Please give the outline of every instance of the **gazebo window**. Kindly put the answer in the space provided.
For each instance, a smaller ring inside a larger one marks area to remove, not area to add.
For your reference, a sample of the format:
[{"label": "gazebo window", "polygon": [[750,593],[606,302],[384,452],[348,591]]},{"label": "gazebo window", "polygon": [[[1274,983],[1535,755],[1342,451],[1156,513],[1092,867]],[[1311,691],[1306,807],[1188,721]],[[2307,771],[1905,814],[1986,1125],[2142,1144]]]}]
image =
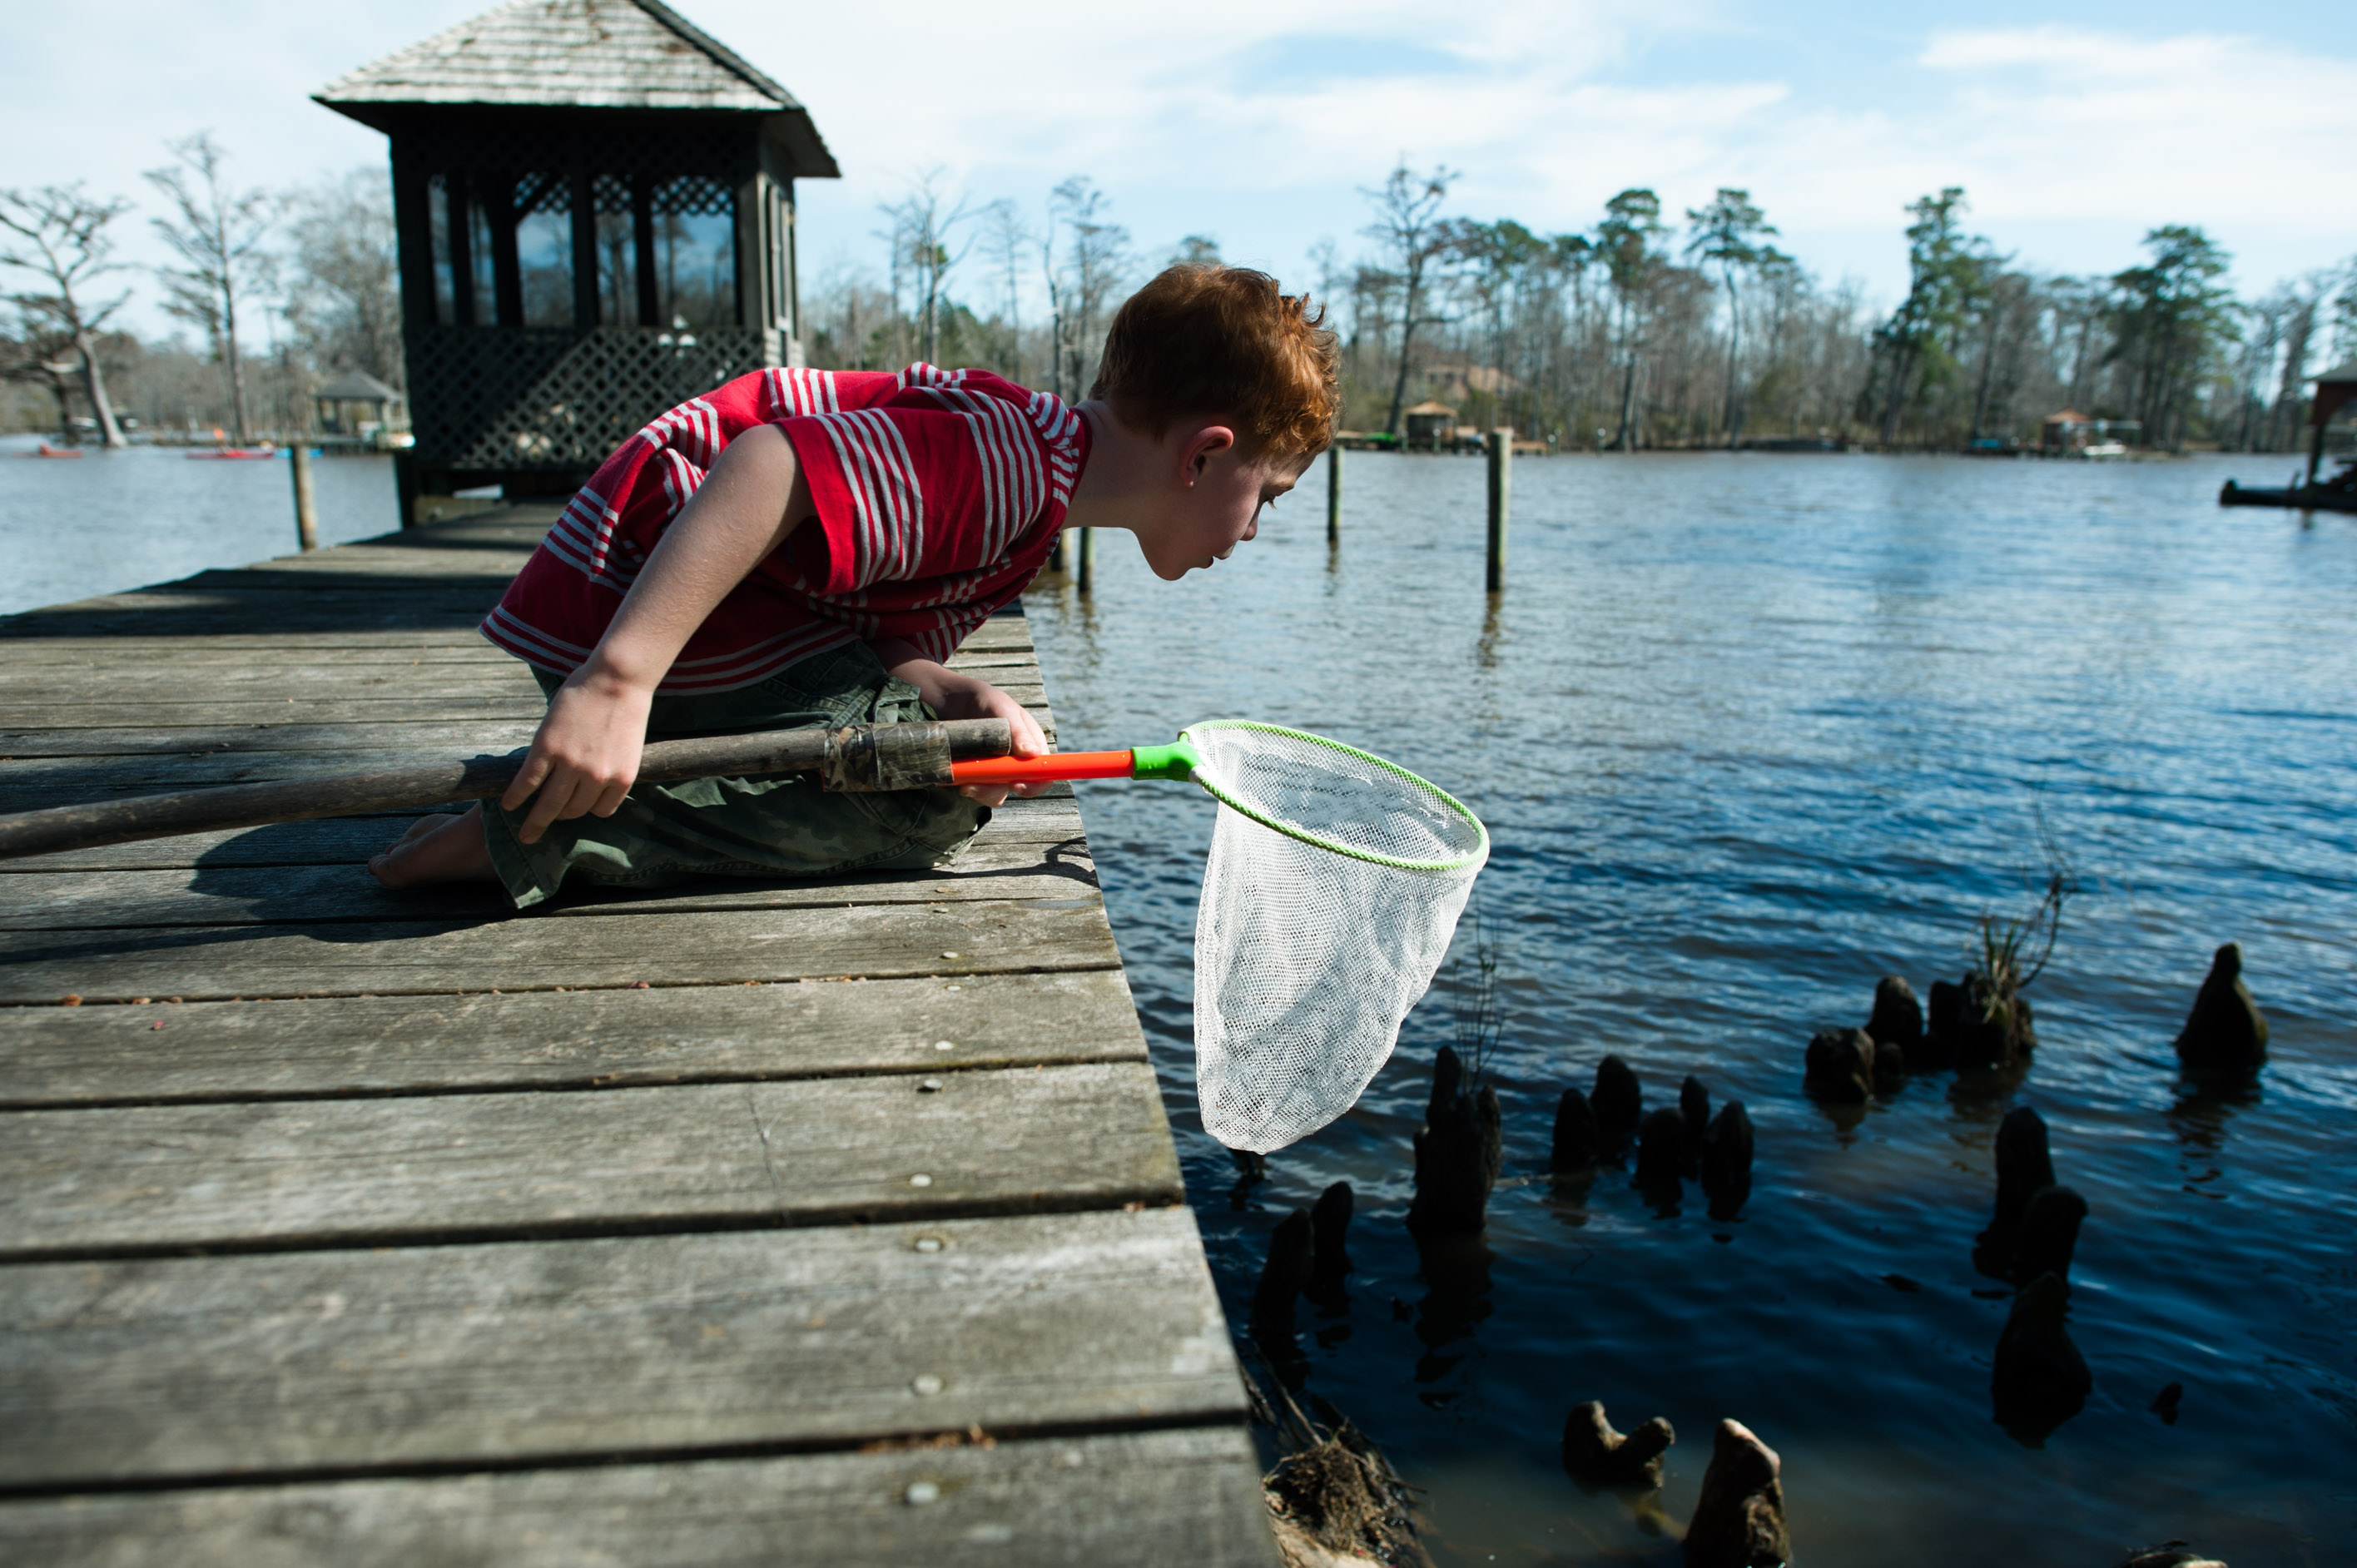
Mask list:
[{"label": "gazebo window", "polygon": [[656,325],[704,331],[736,324],[736,215],[733,191],[717,179],[688,176],[664,182],[651,191],[656,286]]},{"label": "gazebo window", "polygon": [[516,233],[522,326],[570,328],[575,322],[573,242],[569,185],[562,178],[549,175],[527,176],[517,183],[518,217]]}]

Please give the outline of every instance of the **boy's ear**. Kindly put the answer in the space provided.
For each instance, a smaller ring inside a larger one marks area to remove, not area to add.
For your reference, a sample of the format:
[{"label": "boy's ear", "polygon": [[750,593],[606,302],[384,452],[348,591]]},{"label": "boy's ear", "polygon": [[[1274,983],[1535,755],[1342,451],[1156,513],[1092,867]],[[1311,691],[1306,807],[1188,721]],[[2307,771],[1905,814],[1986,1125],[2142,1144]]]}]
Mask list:
[{"label": "boy's ear", "polygon": [[1182,482],[1190,487],[1204,473],[1212,456],[1237,446],[1237,437],[1233,428],[1223,424],[1211,424],[1197,427],[1182,436],[1179,445],[1179,465]]}]

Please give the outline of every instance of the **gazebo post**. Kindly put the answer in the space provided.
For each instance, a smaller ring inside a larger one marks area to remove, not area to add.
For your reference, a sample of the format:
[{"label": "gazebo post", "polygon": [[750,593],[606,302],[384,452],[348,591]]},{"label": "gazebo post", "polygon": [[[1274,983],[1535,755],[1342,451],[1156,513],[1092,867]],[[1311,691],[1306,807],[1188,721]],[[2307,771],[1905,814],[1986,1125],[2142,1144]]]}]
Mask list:
[{"label": "gazebo post", "polygon": [[598,327],[600,315],[595,174],[586,169],[576,169],[571,177],[571,215],[575,330],[587,333]]},{"label": "gazebo post", "polygon": [[514,204],[516,176],[509,170],[491,170],[476,186],[483,200],[490,236],[496,323],[501,327],[521,327],[523,321],[521,277],[516,239],[517,216]]},{"label": "gazebo post", "polygon": [[652,177],[641,171],[631,178],[631,206],[634,238],[634,271],[636,274],[636,320],[640,328],[652,328],[669,325],[660,318],[655,273],[654,216],[652,207]]}]

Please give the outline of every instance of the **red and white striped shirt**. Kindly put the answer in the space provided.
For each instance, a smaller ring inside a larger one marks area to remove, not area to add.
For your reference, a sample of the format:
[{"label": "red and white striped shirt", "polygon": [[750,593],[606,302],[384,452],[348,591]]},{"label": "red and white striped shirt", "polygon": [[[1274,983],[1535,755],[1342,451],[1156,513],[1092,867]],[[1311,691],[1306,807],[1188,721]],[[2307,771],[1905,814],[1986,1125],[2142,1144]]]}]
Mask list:
[{"label": "red and white striped shirt", "polygon": [[818,514],[759,564],[706,617],[657,690],[664,695],[724,691],[756,683],[803,658],[854,641],[899,637],[940,661],[996,610],[1015,599],[1046,563],[1090,447],[1086,424],[1062,402],[981,371],[945,371],[917,363],[899,374],[771,369],[740,377],[657,418],[607,460],[572,500],[479,629],[492,643],[542,669],[567,675],[587,660],[650,553],[732,438],[760,424],[778,424],[793,446]]}]

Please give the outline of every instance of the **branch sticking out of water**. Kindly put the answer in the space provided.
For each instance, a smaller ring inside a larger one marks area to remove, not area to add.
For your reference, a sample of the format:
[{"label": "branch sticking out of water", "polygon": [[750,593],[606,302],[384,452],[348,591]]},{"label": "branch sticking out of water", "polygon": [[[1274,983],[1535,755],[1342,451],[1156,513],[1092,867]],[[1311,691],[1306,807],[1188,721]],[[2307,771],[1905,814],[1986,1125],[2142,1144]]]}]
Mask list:
[{"label": "branch sticking out of water", "polygon": [[1465,1087],[1469,1091],[1483,1082],[1486,1065],[1501,1032],[1502,1016],[1497,993],[1498,961],[1495,945],[1479,908],[1471,911],[1474,972],[1469,976],[1464,972],[1462,952],[1450,962],[1455,1049],[1465,1069]]}]

